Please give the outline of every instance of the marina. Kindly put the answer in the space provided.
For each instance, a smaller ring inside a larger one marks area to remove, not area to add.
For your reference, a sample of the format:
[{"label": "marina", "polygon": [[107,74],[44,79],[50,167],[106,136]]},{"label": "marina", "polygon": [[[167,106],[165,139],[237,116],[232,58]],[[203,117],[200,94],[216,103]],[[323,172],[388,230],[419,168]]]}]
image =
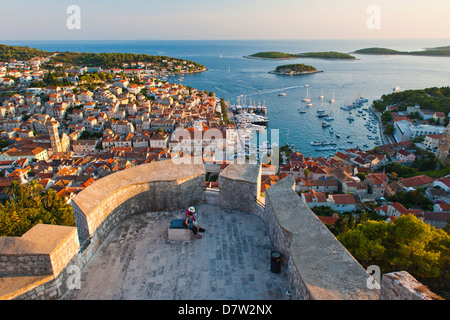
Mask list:
[{"label": "marina", "polygon": [[[304,106],[297,109],[299,116],[306,121],[312,122],[312,118],[320,119],[320,127],[323,129],[322,134],[323,139],[311,141],[310,146],[315,147],[314,151],[326,158],[334,156],[329,151],[345,150],[349,148],[362,149],[368,150],[382,143],[378,134],[379,124],[377,119],[370,109],[368,105],[369,100],[358,95],[351,104],[344,104],[342,107],[334,106],[334,102],[327,107],[324,103],[325,98],[323,91],[318,98],[321,107],[313,108],[313,103],[309,93],[310,89],[310,85],[303,85],[306,90],[306,98],[300,99]],[[261,104],[255,100],[250,99],[247,105],[245,95],[241,95],[237,97],[237,104],[230,106],[231,118],[236,123],[236,128],[240,130],[265,130],[269,127],[269,118],[265,101]],[[350,125],[355,122],[367,129],[369,133],[363,143],[357,144],[354,140],[350,139],[351,135],[343,133],[348,138],[341,140],[341,135],[330,123],[335,121],[335,116],[330,115],[333,113],[338,115],[339,111],[344,113],[338,117],[344,116]],[[243,154],[247,156],[251,154],[249,144],[244,142]],[[331,136],[335,137],[339,141],[325,139]],[[283,85],[278,93],[286,93]],[[300,150],[292,144],[291,148],[295,151]],[[335,102],[335,93],[333,92],[333,99]],[[252,139],[247,136],[247,140]]]}]

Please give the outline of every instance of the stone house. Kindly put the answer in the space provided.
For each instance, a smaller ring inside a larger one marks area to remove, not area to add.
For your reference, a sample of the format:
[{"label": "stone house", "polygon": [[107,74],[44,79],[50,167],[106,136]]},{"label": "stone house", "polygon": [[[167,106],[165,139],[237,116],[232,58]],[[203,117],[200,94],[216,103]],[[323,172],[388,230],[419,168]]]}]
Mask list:
[{"label": "stone house", "polygon": [[396,155],[396,158],[398,162],[412,162],[414,161],[416,157],[415,154],[410,152],[406,150],[399,150]]}]

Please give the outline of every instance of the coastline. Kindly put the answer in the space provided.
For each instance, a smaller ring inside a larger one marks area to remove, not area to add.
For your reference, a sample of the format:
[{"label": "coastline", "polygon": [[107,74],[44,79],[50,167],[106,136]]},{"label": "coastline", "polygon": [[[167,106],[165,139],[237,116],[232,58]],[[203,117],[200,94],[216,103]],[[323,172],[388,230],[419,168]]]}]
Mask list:
[{"label": "coastline", "polygon": [[389,144],[393,143],[389,140],[391,140],[390,136],[385,135],[384,132],[385,129],[381,120],[381,113],[372,106],[374,105],[370,105],[369,108],[372,112],[377,118],[379,126],[380,132],[380,136],[383,145]]},{"label": "coastline", "polygon": [[248,56],[244,56],[242,57],[247,59],[264,60],[288,60],[297,59],[300,57],[292,57],[276,58],[268,58],[256,57]]},{"label": "coastline", "polygon": [[321,70],[312,71],[296,72],[278,72],[275,70],[267,72],[271,74],[282,75],[287,75],[291,76],[302,75],[307,75],[312,74],[325,72]]},{"label": "coastline", "polygon": [[201,70],[193,71],[189,72],[185,72],[181,71],[176,73],[170,72],[171,73],[156,74],[157,76],[161,76],[172,77],[179,76],[190,75],[197,74],[208,71],[208,68],[205,67]]},{"label": "coastline", "polygon": [[302,59],[302,58],[309,59],[307,58],[314,59],[331,60],[348,61],[361,60],[356,57],[350,58],[329,57],[313,56],[309,56],[299,55],[297,56],[292,57],[274,58],[268,58],[249,56],[244,56],[242,57],[247,59],[264,60],[283,60]]}]

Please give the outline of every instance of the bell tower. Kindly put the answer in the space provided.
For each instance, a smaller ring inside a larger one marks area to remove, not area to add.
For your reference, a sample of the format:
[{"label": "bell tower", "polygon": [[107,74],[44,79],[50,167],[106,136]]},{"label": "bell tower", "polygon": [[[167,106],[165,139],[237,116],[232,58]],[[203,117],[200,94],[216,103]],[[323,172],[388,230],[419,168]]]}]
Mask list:
[{"label": "bell tower", "polygon": [[440,139],[438,147],[436,157],[443,162],[445,161],[448,155],[450,147],[450,123],[446,128],[441,139]]},{"label": "bell tower", "polygon": [[51,124],[47,127],[48,129],[49,134],[52,147],[53,153],[62,152],[61,142],[59,137],[58,128],[58,122],[51,122]]}]

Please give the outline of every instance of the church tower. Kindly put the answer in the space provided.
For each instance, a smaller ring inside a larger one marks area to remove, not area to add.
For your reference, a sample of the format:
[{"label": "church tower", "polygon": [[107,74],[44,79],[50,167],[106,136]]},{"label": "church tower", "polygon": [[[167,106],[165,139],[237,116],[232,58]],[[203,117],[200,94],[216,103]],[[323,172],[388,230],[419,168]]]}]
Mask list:
[{"label": "church tower", "polygon": [[450,146],[450,123],[446,128],[439,142],[439,145],[437,151],[437,155],[436,153],[437,158],[443,162],[446,160],[449,152]]},{"label": "church tower", "polygon": [[50,126],[49,124],[48,128],[49,134],[53,152],[54,153],[62,152],[62,149],[58,131],[58,122],[54,122],[52,121]]}]

